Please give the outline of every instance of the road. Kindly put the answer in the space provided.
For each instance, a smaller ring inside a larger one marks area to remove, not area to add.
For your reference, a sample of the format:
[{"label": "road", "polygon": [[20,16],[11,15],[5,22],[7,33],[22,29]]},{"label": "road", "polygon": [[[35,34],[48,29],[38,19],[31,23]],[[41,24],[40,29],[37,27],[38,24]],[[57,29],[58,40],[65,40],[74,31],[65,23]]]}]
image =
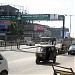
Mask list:
[{"label": "road", "polygon": [[[1,53],[7,58],[8,62],[9,71],[9,75],[53,75],[53,70],[51,65],[54,63],[51,62],[44,64],[43,63],[39,65],[36,65],[35,60],[36,56],[35,58],[35,54],[36,48],[25,49],[21,47],[21,50],[9,51],[0,51],[0,53]],[[75,70],[75,56],[64,54],[60,55],[58,55],[57,58],[55,65],[61,65],[61,66],[73,68],[74,72]]]}]

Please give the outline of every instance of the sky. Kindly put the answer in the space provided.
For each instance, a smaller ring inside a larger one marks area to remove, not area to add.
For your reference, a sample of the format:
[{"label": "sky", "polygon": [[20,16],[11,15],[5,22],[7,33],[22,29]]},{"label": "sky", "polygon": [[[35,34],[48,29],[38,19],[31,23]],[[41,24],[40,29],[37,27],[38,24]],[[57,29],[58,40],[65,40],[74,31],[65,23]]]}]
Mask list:
[{"label": "sky", "polygon": [[[74,30],[75,26],[75,21],[74,23],[75,19],[75,0],[0,0],[0,6],[1,4],[1,3],[6,4],[12,5],[16,5],[16,7],[27,11],[27,13],[32,14],[55,14],[62,15],[66,15],[65,18],[65,27],[69,28],[71,31],[70,30],[71,34],[71,37],[75,37],[75,28]],[[59,27],[59,28],[63,26],[63,22],[61,21],[37,21],[37,23],[50,26],[51,27]],[[71,21],[70,19],[70,15],[72,15],[71,17]],[[71,29],[70,27],[71,25]]]}]

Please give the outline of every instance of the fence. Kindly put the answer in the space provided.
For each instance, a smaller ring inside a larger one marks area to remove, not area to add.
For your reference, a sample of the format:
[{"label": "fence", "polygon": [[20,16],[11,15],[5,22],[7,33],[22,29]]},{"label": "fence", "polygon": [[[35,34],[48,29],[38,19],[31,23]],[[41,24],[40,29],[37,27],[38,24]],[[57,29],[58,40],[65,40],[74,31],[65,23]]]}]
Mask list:
[{"label": "fence", "polygon": [[21,44],[25,45],[25,41],[21,41],[17,40],[18,41],[0,41],[0,50],[15,50],[20,49],[20,45],[23,45]]}]

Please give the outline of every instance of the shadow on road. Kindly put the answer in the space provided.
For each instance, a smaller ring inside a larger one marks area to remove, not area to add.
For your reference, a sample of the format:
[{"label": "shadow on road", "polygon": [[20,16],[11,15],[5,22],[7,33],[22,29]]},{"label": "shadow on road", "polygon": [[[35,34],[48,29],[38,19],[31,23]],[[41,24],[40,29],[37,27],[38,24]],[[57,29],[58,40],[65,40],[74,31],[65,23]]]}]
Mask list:
[{"label": "shadow on road", "polygon": [[40,62],[39,66],[40,65],[49,66],[55,65],[59,65],[61,64],[57,62],[55,63],[54,63],[50,61],[48,62]]}]

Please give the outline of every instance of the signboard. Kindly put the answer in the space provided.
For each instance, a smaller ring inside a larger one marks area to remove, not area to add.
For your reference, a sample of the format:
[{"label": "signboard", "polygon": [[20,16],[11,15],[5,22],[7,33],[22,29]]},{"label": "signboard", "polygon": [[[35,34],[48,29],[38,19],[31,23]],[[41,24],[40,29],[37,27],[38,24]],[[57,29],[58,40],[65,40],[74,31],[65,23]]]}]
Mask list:
[{"label": "signboard", "polygon": [[0,16],[0,20],[63,20],[64,19],[64,15],[51,14],[30,14],[26,15],[21,15],[17,17],[15,16]]},{"label": "signboard", "polygon": [[57,20],[58,20],[58,15],[56,14],[51,14],[50,16],[50,20],[54,20],[52,21]]},{"label": "signboard", "polygon": [[0,16],[0,20],[17,20],[17,17],[15,16]]},{"label": "signboard", "polygon": [[51,14],[50,16],[50,20],[54,20],[52,21],[59,20],[64,20],[65,18],[65,16],[63,15]]},{"label": "signboard", "polygon": [[34,30],[44,31],[42,30],[44,30],[44,26],[40,25],[36,25],[35,27],[34,25]]},{"label": "signboard", "polygon": [[21,16],[21,20],[50,20],[50,14],[32,14],[28,15],[23,15]]},{"label": "signboard", "polygon": [[8,25],[0,25],[0,29],[8,29]]},{"label": "signboard", "polygon": [[63,15],[58,15],[58,20],[64,20],[65,18],[65,16]]},{"label": "signboard", "polygon": [[9,20],[0,20],[0,25],[10,25],[11,24]]},{"label": "signboard", "polygon": [[50,14],[31,14],[27,15],[21,15],[21,17],[19,16],[20,17],[12,16],[0,16],[0,20],[50,20]]}]

